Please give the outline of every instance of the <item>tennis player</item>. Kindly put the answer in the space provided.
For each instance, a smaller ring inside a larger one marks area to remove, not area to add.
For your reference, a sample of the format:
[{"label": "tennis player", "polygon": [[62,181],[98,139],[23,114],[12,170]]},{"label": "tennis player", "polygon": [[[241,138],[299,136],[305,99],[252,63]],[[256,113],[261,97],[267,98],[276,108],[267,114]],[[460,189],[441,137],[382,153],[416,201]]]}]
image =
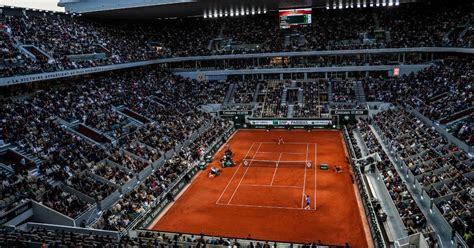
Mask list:
[{"label": "tennis player", "polygon": [[284,144],[284,140],[283,140],[282,136],[279,136],[278,143],[278,145],[283,144]]},{"label": "tennis player", "polygon": [[305,202],[306,200],[306,205],[305,209],[308,210],[310,210],[311,206],[310,208],[310,200],[311,202],[310,197],[309,195],[306,195]]}]

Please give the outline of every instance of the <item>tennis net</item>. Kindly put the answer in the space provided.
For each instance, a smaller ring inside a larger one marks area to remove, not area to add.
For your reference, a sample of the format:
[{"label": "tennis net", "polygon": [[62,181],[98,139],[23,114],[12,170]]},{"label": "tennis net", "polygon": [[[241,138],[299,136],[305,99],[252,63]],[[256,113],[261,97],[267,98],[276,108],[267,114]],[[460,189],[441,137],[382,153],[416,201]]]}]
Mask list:
[{"label": "tennis net", "polygon": [[313,162],[311,161],[286,161],[266,160],[256,160],[246,159],[245,161],[244,159],[242,165],[245,167],[264,167],[273,168],[277,167],[288,168],[309,168],[313,167]]}]

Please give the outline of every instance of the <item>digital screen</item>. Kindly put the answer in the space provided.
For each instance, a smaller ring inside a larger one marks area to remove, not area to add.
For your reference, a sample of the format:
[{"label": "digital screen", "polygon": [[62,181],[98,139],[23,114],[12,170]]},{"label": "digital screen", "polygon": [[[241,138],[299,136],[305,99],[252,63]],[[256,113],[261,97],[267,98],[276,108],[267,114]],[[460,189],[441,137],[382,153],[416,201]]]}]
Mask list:
[{"label": "digital screen", "polygon": [[280,28],[285,29],[293,27],[303,26],[311,24],[311,8],[307,8],[305,9],[295,9],[279,10]]},{"label": "digital screen", "polygon": [[399,76],[400,70],[400,68],[394,68],[393,72],[393,76]]}]

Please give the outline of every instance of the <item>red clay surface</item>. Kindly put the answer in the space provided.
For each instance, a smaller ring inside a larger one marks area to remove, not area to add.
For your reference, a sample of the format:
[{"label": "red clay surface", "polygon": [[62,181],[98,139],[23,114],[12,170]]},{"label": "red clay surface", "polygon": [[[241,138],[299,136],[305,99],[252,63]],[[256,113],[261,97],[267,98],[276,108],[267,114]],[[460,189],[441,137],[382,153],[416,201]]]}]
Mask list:
[{"label": "red clay surface", "polygon": [[[354,247],[368,247],[362,220],[352,181],[350,168],[345,155],[341,133],[337,131],[321,130],[309,132],[302,130],[285,131],[275,130],[268,132],[261,130],[240,130],[227,142],[234,154],[234,161],[238,166],[224,169],[222,174],[215,178],[207,178],[210,167],[196,177],[190,186],[166,213],[158,221],[151,230],[197,234],[202,233],[208,235],[230,237],[255,239],[290,242],[321,242],[325,244],[343,245],[347,242]],[[303,198],[306,193],[311,196],[311,210],[305,210]],[[328,163],[331,169],[326,172],[316,167],[321,163]],[[218,166],[218,160],[223,154],[225,149],[221,149],[211,165]],[[344,172],[337,174],[332,170],[334,165],[342,166]],[[285,144],[277,145],[279,135],[283,137]],[[312,167],[306,168],[304,161],[311,161]],[[248,160],[251,166],[243,166],[243,160]],[[258,162],[258,160],[269,160],[274,162]],[[298,161],[291,164],[287,161]]]}]

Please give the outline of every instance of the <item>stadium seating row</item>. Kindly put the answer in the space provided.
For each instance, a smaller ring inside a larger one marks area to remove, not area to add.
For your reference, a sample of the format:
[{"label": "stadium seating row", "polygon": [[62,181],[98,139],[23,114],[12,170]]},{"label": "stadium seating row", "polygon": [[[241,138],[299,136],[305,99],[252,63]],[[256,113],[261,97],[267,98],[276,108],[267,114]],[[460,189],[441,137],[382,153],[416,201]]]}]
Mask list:
[{"label": "stadium seating row", "polygon": [[[334,11],[322,9],[315,9],[313,25],[295,30],[293,36],[300,37],[301,42],[285,42],[286,33],[279,28],[276,13],[270,12],[264,15],[215,19],[190,18],[173,20],[161,20],[155,23],[145,24],[122,23],[106,24],[87,19],[61,15],[44,15],[40,13],[5,10],[2,17],[2,27],[0,31],[4,40],[0,46],[2,51],[0,75],[4,77],[23,74],[27,74],[148,60],[165,57],[180,57],[200,55],[294,51],[332,50],[370,48],[407,47],[444,47],[448,46],[461,47],[470,47],[474,45],[472,23],[469,11],[472,7],[470,1],[460,1],[456,4],[442,2],[438,1],[428,7],[422,3],[405,4],[394,9],[352,9]],[[357,64],[359,57],[351,61],[340,61],[336,64]],[[379,58],[383,61],[390,61],[390,58]]]}]

